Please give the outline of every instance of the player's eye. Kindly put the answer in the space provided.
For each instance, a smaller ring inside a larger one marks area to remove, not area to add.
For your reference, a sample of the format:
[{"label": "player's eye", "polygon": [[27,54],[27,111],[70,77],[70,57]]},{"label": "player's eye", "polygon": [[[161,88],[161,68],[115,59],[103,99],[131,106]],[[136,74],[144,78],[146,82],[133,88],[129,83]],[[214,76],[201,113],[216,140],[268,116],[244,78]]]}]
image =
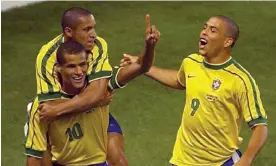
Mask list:
[{"label": "player's eye", "polygon": [[80,64],[80,67],[86,67],[88,65],[86,64],[88,63],[84,62]]},{"label": "player's eye", "polygon": [[217,31],[217,29],[215,28],[211,28],[211,32],[214,33],[218,32]]},{"label": "player's eye", "polygon": [[93,28],[91,27],[88,27],[84,28],[84,31],[88,32]]},{"label": "player's eye", "polygon": [[68,67],[66,68],[75,68],[76,65],[72,64],[70,64],[66,66]]},{"label": "player's eye", "polygon": [[88,32],[89,30],[89,28],[85,28],[84,31]]},{"label": "player's eye", "polygon": [[217,33],[218,31],[219,30],[215,27],[211,27],[211,32],[213,33]]}]

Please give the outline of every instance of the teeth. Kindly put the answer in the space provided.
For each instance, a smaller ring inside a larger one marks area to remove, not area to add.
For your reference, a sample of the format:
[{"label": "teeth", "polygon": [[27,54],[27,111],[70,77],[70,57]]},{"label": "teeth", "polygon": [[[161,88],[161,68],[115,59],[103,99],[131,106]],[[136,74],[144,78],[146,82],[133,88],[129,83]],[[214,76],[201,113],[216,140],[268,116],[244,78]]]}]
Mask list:
[{"label": "teeth", "polygon": [[206,40],[202,38],[200,40],[201,44],[205,45],[206,43],[207,45],[207,40]]},{"label": "teeth", "polygon": [[208,42],[204,39],[200,39],[201,42],[207,43]]},{"label": "teeth", "polygon": [[81,80],[82,79],[82,75],[81,77],[76,77],[72,79],[76,80]]}]

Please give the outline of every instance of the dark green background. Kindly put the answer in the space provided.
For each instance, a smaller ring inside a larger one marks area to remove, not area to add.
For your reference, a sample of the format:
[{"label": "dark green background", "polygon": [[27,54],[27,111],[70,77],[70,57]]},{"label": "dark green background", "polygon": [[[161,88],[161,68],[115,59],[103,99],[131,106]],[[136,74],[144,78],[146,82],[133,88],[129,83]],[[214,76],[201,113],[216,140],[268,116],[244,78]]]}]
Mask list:
[{"label": "dark green background", "polygon": [[[139,54],[143,47],[144,23],[144,17],[146,13],[151,14],[151,23],[156,24],[162,35],[157,47],[155,65],[167,68],[178,69],[183,58],[192,53],[197,52],[198,48],[199,33],[204,23],[210,16],[220,14],[230,16],[240,25],[240,37],[234,49],[233,57],[247,69],[258,83],[261,92],[263,103],[269,117],[269,137],[268,142],[254,162],[253,166],[275,166],[276,147],[275,112],[275,89],[276,69],[274,65],[276,41],[275,37],[276,17],[276,2],[270,2],[44,2],[37,4],[12,10],[2,13],[1,27],[2,31],[2,84],[2,134],[2,166],[18,166],[25,165],[23,125],[26,120],[26,105],[34,96],[36,92],[35,69],[35,60],[40,47],[56,36],[61,32],[60,19],[62,12],[69,7],[78,6],[84,7],[93,12],[97,22],[97,34],[108,41],[110,61],[112,65],[117,65],[123,53]],[[117,91],[111,106],[111,110],[119,122],[125,135],[126,152],[130,166],[166,166],[171,156],[176,134],[181,121],[185,96],[185,92],[169,89],[143,76],[130,83],[125,89]],[[241,133],[245,139],[240,150],[244,151],[251,133],[245,124]]]}]

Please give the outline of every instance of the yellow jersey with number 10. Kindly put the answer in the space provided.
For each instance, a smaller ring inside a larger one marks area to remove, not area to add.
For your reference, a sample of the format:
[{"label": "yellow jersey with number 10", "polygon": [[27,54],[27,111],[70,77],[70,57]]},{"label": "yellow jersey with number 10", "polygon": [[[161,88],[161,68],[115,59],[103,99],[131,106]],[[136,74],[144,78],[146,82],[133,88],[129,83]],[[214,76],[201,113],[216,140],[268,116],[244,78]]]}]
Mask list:
[{"label": "yellow jersey with number 10", "polygon": [[[106,161],[107,145],[107,132],[109,116],[109,110],[108,106],[100,107],[94,109],[83,113],[79,113],[74,115],[68,115],[60,117],[52,122],[48,124],[44,121],[40,121],[38,110],[39,102],[37,97],[34,102],[31,111],[30,118],[28,123],[29,127],[25,147],[25,154],[29,156],[33,156],[39,158],[43,157],[43,154],[47,147],[47,143],[49,143],[51,147],[52,161],[58,163],[62,165],[86,165],[97,164],[102,163]],[[71,98],[74,97],[66,94],[62,94],[61,98]],[[48,136],[48,141],[47,138],[47,134]]]}]

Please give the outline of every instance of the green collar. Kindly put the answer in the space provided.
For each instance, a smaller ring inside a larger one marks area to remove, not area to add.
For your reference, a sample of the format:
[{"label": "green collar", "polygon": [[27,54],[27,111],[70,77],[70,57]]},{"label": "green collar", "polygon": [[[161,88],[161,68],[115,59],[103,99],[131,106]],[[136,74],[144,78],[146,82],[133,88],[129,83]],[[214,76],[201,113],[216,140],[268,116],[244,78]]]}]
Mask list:
[{"label": "green collar", "polygon": [[211,64],[207,62],[204,60],[203,61],[203,65],[207,68],[213,69],[216,70],[222,69],[227,67],[231,65],[234,61],[234,60],[231,56],[230,59],[225,62],[221,64]]}]

